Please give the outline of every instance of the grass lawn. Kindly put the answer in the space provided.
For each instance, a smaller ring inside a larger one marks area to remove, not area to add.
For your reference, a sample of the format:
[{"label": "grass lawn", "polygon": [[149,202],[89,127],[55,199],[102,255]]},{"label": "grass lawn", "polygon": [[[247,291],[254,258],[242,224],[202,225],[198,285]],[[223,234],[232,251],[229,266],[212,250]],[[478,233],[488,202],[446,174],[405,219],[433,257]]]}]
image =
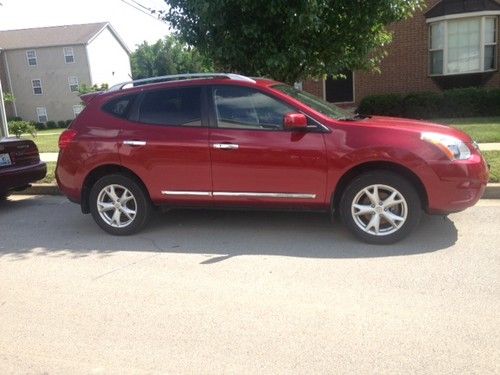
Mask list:
[{"label": "grass lawn", "polygon": [[37,131],[37,136],[33,137],[29,135],[24,135],[21,137],[33,140],[36,144],[38,148],[40,153],[49,152],[58,152],[58,143],[59,135],[66,129],[46,129],[48,130]]},{"label": "grass lawn", "polygon": [[490,165],[490,179],[489,177],[490,182],[500,182],[500,151],[482,151],[482,153],[487,161]]},{"label": "grass lawn", "polygon": [[449,125],[463,131],[471,136],[477,143],[487,143],[500,142],[500,117],[479,117],[477,118],[442,119],[433,119],[432,122]]}]

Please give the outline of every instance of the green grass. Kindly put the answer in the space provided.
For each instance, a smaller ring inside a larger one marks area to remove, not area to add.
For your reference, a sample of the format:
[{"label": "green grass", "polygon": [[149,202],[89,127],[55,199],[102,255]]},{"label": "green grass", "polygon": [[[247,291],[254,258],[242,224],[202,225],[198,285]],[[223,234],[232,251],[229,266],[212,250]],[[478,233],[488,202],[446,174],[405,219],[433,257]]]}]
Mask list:
[{"label": "green grass", "polygon": [[489,181],[492,182],[496,182],[496,183],[500,182],[500,151],[482,151],[482,153],[487,161],[490,165],[490,176]]},{"label": "green grass", "polygon": [[40,153],[51,152],[58,152],[58,143],[59,135],[66,129],[50,129],[46,130],[38,131],[37,132],[36,138],[29,135],[23,135],[23,138],[29,139],[33,140],[36,144],[38,148]]},{"label": "green grass", "polygon": [[471,136],[477,143],[489,143],[500,142],[500,117],[479,117],[477,118],[442,119],[434,119],[433,122],[449,125],[463,131]]},{"label": "green grass", "polygon": [[55,183],[55,174],[56,162],[47,162],[47,172],[46,177],[42,180],[37,182],[42,183]]}]

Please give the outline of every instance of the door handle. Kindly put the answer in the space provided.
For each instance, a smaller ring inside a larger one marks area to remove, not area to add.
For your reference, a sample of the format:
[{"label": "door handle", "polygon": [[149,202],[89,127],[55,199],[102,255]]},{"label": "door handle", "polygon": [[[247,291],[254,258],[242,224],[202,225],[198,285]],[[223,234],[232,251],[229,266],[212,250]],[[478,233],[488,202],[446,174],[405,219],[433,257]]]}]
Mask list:
[{"label": "door handle", "polygon": [[123,140],[123,145],[128,145],[134,147],[145,146],[146,144],[146,142],[145,141],[129,140],[125,140],[124,142]]},{"label": "door handle", "polygon": [[235,150],[239,148],[239,145],[237,144],[233,144],[225,143],[219,144],[215,143],[217,144],[213,144],[213,148],[215,149],[228,150]]}]

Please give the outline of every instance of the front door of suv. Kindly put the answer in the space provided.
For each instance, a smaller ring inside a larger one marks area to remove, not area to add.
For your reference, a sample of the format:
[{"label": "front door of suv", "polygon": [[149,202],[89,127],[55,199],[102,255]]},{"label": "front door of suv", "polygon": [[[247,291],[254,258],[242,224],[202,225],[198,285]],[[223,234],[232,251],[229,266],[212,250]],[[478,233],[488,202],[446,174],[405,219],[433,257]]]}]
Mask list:
[{"label": "front door of suv", "polygon": [[204,95],[203,88],[198,86],[188,86],[175,88],[149,90],[140,95],[130,112],[129,118],[121,132],[120,156],[122,165],[133,170],[146,185],[153,201],[160,203],[185,203],[189,204],[204,203],[211,200],[210,156],[208,146],[208,128],[203,115],[204,110],[203,101]]},{"label": "front door of suv", "polygon": [[327,162],[323,135],[319,128],[308,131],[292,131],[283,129],[283,116],[288,113],[298,112],[294,108],[264,93],[252,88],[233,85],[219,85],[211,87],[211,124],[209,142],[212,164],[213,197],[216,202],[247,206],[259,205],[283,207],[311,207],[324,205],[325,195]]}]

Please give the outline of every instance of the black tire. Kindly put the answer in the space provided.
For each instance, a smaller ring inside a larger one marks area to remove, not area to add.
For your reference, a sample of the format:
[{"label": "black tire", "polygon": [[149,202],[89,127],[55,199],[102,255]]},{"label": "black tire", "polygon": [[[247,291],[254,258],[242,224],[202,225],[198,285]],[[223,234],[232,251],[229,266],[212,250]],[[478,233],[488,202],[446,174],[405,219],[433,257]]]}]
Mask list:
[{"label": "black tire", "polygon": [[[391,244],[399,241],[406,237],[419,223],[422,212],[422,206],[420,198],[416,190],[409,181],[400,175],[389,171],[378,170],[370,172],[363,173],[352,180],[345,189],[340,200],[339,208],[341,219],[346,226],[356,237],[365,242],[373,244]],[[380,197],[378,205],[374,205],[368,194],[363,192],[366,187],[371,194],[375,193],[374,185],[381,194],[372,195]],[[399,194],[395,196],[398,203],[391,206],[386,199],[395,191]],[[377,216],[378,226],[370,225],[373,217]],[[390,214],[392,218],[397,217],[406,219],[392,220],[393,224],[388,220]],[[355,198],[357,204],[364,208],[353,208]],[[358,213],[370,210],[366,215]]]},{"label": "black tire", "polygon": [[[146,224],[149,219],[151,211],[151,203],[148,195],[140,184],[133,178],[120,174],[112,174],[101,178],[92,186],[89,197],[89,201],[90,211],[97,224],[105,231],[114,235],[130,235],[139,232]],[[103,214],[109,221],[113,219],[107,216],[113,215],[109,211],[116,212],[117,208],[120,212],[120,223],[122,218],[129,223],[121,227],[113,226],[118,224],[117,220],[110,223],[105,220],[101,215],[98,208],[98,199],[108,198],[109,202],[104,203],[114,205],[114,202],[108,193],[103,193],[103,189],[113,186],[117,195],[122,194],[125,187],[133,198],[124,204],[105,211]],[[128,209],[130,213],[135,210],[135,214],[132,218],[124,216],[127,214],[121,212],[122,209]]]}]

